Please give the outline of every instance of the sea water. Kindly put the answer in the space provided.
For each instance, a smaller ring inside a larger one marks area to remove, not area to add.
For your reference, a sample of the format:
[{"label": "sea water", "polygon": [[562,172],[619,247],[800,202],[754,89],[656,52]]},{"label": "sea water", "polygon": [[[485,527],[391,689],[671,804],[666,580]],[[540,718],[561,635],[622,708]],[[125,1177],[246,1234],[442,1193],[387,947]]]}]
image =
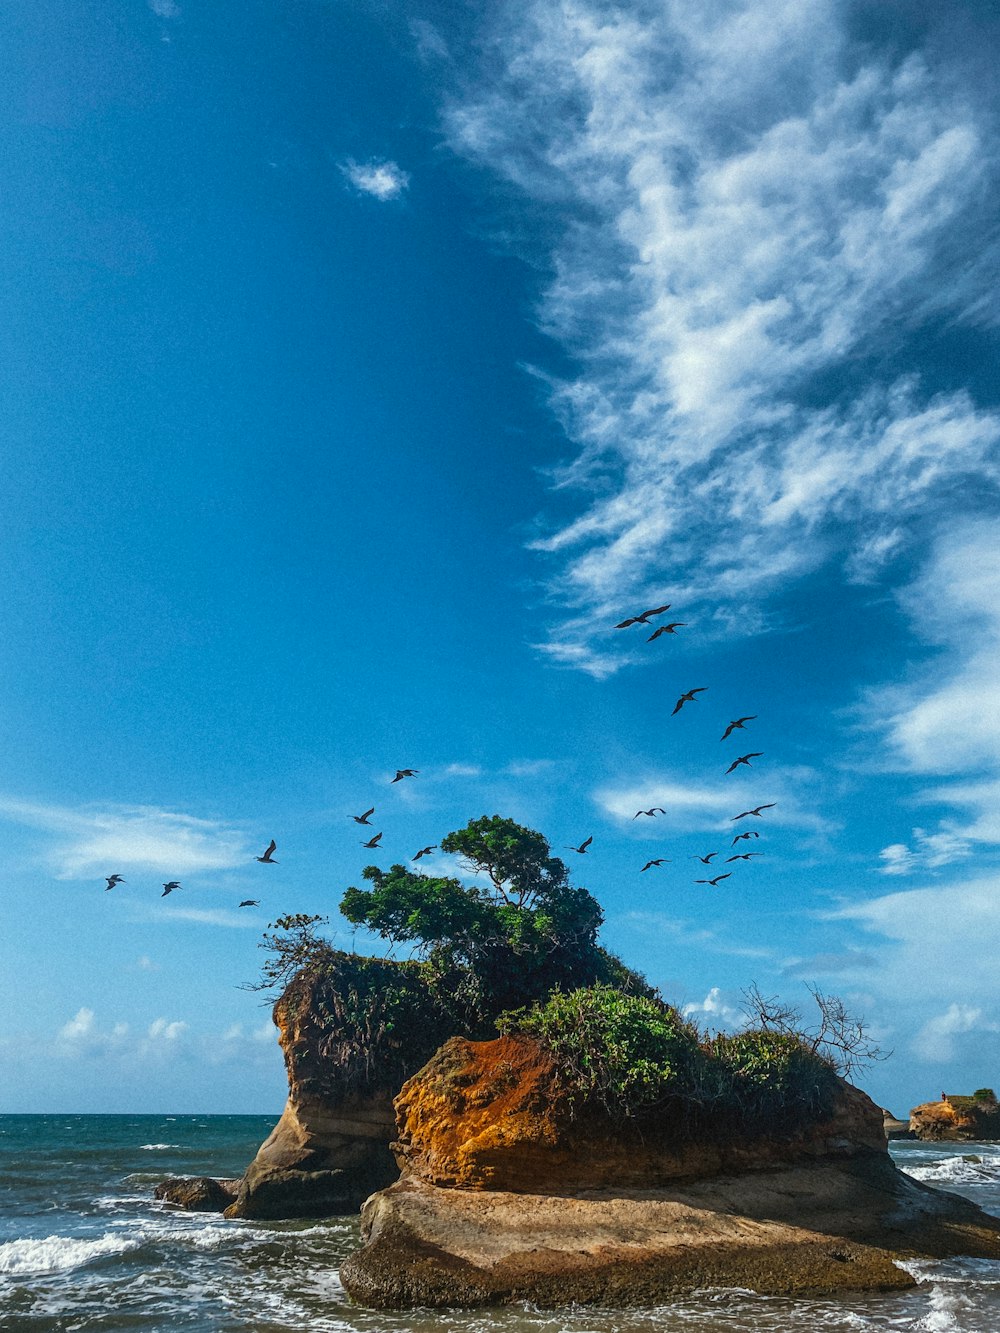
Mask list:
[{"label": "sea water", "polygon": [[[160,1333],[572,1333],[837,1333],[848,1330],[923,1330],[927,1333],[1000,1333],[1000,1262],[964,1260],[907,1264],[919,1285],[909,1292],[802,1300],[762,1297],[734,1288],[705,1290],[658,1308],[638,1310],[565,1309],[544,1312],[525,1306],[485,1312],[371,1312],[351,1305],[338,1281],[339,1264],[360,1243],[355,1220],[269,1223],[224,1220],[215,1214],[184,1214],[153,1201],[152,1186],[168,1175],[238,1176],[275,1123],[272,1117],[218,1116],[62,1116],[0,1116],[0,1330],[6,1333],[145,1330]],[[931,1186],[954,1190],[1000,1215],[1000,1145],[894,1143],[891,1150],[900,1167]]]}]

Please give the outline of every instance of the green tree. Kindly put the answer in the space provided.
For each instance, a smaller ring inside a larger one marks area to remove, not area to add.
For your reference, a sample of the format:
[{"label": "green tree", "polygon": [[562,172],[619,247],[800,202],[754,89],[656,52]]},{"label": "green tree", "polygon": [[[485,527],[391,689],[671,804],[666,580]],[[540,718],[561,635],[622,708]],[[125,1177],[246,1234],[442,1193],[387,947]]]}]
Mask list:
[{"label": "green tree", "polygon": [[488,882],[466,885],[452,877],[433,877],[396,864],[386,871],[370,865],[362,874],[372,888],[349,887],[339,905],[345,917],[393,942],[412,942],[435,973],[460,992],[468,1014],[491,1022],[501,1010],[547,996],[554,988],[572,988],[601,981],[626,989],[650,990],[644,982],[596,944],[603,915],[599,904],[586,889],[569,885],[566,865],[552,854],[545,836],[506,818],[485,816],[442,838],[441,849],[456,853]]}]

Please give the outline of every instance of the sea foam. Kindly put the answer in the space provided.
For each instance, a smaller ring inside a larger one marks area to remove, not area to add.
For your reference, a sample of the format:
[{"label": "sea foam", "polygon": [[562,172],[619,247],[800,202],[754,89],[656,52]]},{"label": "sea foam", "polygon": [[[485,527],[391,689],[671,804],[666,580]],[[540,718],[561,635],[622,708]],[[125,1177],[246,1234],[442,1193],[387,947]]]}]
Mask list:
[{"label": "sea foam", "polygon": [[110,1233],[94,1239],[85,1239],[53,1235],[39,1239],[24,1238],[0,1244],[0,1274],[20,1275],[49,1273],[69,1270],[83,1266],[93,1260],[138,1249],[141,1240]]}]

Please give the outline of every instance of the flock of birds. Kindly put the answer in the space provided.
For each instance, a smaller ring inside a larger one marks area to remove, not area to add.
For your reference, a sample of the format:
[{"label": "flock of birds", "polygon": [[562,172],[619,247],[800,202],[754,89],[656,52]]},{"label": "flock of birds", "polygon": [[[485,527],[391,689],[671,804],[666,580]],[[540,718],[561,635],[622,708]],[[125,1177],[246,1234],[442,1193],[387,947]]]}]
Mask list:
[{"label": "flock of birds", "polygon": [[[724,864],[747,862],[764,854],[758,851],[733,851],[737,844],[759,839],[760,835],[757,830],[748,830],[734,835],[729,848],[731,853],[725,860]],[[663,614],[671,608],[669,603],[628,617],[614,626],[620,631],[636,625],[650,626],[652,619]],[[695,687],[682,693],[675,703],[671,716],[675,716],[688,704],[696,702],[699,695],[706,692],[709,687]],[[743,731],[748,723],[757,720],[757,715],[745,715],[728,721],[720,740],[727,741],[735,731]],[[725,771],[727,776],[742,766],[750,768],[752,760],[763,757],[763,752],[749,752],[734,758]],[[750,817],[762,818],[764,811],[775,807],[776,802],[768,802],[743,811],[731,817],[731,823]],[[685,623],[675,621],[655,628],[646,641],[651,642],[664,634],[673,634],[680,628],[685,627]],[[695,884],[715,887],[732,876],[732,871],[721,873],[713,877],[693,880]],[[633,816],[633,820],[642,817],[654,818],[667,813],[661,806],[638,810]],[[721,853],[717,850],[691,857],[714,870],[713,860]],[[647,861],[639,873],[671,863],[670,858],[658,857]],[[590,837],[578,846],[566,848],[581,854],[587,853],[594,837]]]},{"label": "flock of birds", "polygon": [[[737,844],[759,839],[760,833],[752,829],[735,834],[724,864],[747,862],[762,855],[759,851],[733,851]],[[613,627],[620,630],[640,625],[649,628],[652,619],[663,614],[671,608],[669,603],[626,618]],[[696,687],[681,693],[670,715],[675,717],[687,704],[694,703],[709,687]],[[725,742],[737,731],[743,731],[748,723],[757,720],[757,715],[745,715],[729,721],[720,739]],[[769,802],[743,811],[731,817],[731,823],[748,818],[762,818],[764,811],[774,808],[777,803]],[[725,771],[727,776],[742,766],[751,767],[751,760],[763,757],[763,752],[749,752],[734,758]],[[665,634],[673,634],[686,623],[675,621],[655,628],[646,641],[651,642]],[[261,864],[275,864],[276,841],[272,838],[265,851],[254,859]],[[359,826],[372,827],[371,818],[377,809],[374,805],[360,814],[348,816]],[[693,880],[695,884],[715,887],[732,876],[731,870],[712,877]],[[420,770],[402,767],[389,781],[391,785],[418,775]],[[642,817],[654,818],[667,813],[663,806],[637,810],[632,820]],[[567,845],[566,849],[581,855],[587,854],[595,839],[591,834],[578,846]],[[691,858],[714,870],[713,861],[721,853],[716,850]],[[360,844],[367,850],[378,850],[384,833],[380,831]],[[647,861],[639,873],[671,863],[670,858],[658,857]],[[165,897],[183,887],[179,881],[173,880],[163,883],[161,896]],[[122,875],[116,873],[106,877],[107,891],[126,882]],[[437,850],[438,844],[420,848],[410,859],[415,862]],[[237,905],[241,908],[260,906],[259,899],[244,899]]]}]

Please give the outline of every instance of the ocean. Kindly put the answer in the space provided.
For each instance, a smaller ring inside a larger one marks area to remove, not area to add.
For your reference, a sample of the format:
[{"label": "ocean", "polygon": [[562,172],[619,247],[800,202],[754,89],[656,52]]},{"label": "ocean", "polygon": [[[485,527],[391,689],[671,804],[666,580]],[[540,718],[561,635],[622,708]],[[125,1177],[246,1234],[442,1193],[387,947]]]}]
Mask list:
[{"label": "ocean", "polygon": [[[351,1306],[338,1280],[338,1266],[359,1241],[354,1220],[272,1223],[228,1222],[213,1214],[182,1214],[153,1201],[152,1186],[167,1175],[239,1175],[274,1124],[274,1116],[55,1116],[0,1116],[0,1329],[5,1333],[123,1333],[135,1329],[164,1333],[540,1333],[827,1333],[854,1330],[925,1330],[929,1333],[997,1333],[1000,1328],[1000,1262],[961,1260],[907,1265],[920,1282],[912,1292],[804,1300],[765,1298],[740,1290],[705,1290],[661,1308],[617,1311],[580,1309],[539,1311],[527,1306],[486,1312],[372,1312]],[[920,1180],[954,1191],[1000,1215],[1000,1144],[923,1144],[900,1142],[891,1145],[897,1164]]]}]

